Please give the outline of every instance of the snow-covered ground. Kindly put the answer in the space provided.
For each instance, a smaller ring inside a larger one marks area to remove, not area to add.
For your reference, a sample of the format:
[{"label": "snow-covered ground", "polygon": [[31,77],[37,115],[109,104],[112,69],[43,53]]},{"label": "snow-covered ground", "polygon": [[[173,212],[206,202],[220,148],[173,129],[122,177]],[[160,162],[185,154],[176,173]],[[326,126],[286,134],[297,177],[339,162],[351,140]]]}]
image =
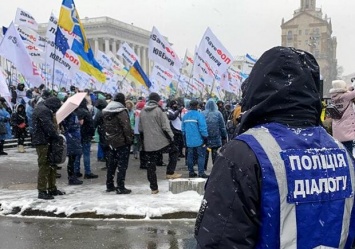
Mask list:
[{"label": "snow-covered ground", "polygon": [[[41,200],[36,197],[38,193],[36,189],[37,156],[34,149],[28,149],[28,153],[22,154],[18,153],[14,150],[9,150],[9,156],[0,158],[0,181],[6,182],[10,182],[7,187],[0,188],[0,215],[10,215],[18,216],[27,215],[36,216],[36,214],[63,217],[87,217],[138,218],[144,219],[155,218],[164,218],[164,215],[181,213],[175,217],[187,218],[191,218],[198,212],[203,196],[194,191],[186,191],[178,194],[174,194],[169,191],[169,181],[161,177],[164,169],[159,166],[160,174],[160,178],[158,174],[159,194],[152,195],[145,175],[145,171],[133,171],[138,163],[137,161],[132,161],[131,172],[127,172],[127,178],[136,178],[127,183],[126,187],[131,189],[132,193],[128,195],[118,195],[114,192],[106,193],[104,173],[103,172],[98,181],[84,180],[84,184],[77,186],[69,186],[63,181],[58,183],[58,188],[67,192],[62,196],[56,196],[54,200]],[[63,170],[59,173],[65,173],[65,164],[63,164]],[[31,180],[26,181],[26,173]],[[15,178],[10,180],[5,178],[9,176]],[[187,217],[182,213],[190,213]],[[194,181],[201,181],[201,179],[194,179]],[[21,179],[20,174],[24,174]],[[12,174],[19,175],[16,177]]]}]

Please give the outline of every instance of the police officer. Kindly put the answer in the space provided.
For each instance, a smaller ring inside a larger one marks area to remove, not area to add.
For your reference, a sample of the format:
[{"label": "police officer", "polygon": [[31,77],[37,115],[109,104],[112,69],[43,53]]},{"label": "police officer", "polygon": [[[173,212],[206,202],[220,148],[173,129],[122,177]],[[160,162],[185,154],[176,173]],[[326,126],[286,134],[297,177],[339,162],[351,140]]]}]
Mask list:
[{"label": "police officer", "polygon": [[211,173],[195,228],[195,234],[199,248],[300,248],[304,249],[319,248],[350,248],[354,237],[353,193],[355,189],[354,174],[354,161],[341,143],[335,141],[320,125],[321,105],[319,67],[314,57],[307,52],[285,47],[275,47],[265,52],[257,62],[243,88],[242,111],[246,111],[243,115],[237,136],[221,149]]}]

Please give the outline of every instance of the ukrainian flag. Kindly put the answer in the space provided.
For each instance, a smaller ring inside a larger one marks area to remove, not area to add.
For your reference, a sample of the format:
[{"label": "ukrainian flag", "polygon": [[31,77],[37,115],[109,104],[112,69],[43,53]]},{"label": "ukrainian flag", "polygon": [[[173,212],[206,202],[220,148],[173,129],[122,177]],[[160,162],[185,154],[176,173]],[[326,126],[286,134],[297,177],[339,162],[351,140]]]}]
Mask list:
[{"label": "ukrainian flag", "polygon": [[148,88],[152,87],[151,86],[151,83],[143,70],[140,65],[137,59],[131,67],[129,71],[129,72],[139,83]]},{"label": "ukrainian flag", "polygon": [[[86,37],[84,28],[81,22],[73,0],[63,0],[58,21],[58,26],[72,34],[74,37],[72,44],[69,44],[69,48],[78,56],[80,63],[80,70],[94,77],[101,82],[105,82],[106,78],[104,73],[102,72],[102,68],[99,64],[95,59],[92,51]],[[65,48],[63,51],[63,39],[60,35],[56,35],[56,45],[60,47],[63,54],[65,54]]]}]

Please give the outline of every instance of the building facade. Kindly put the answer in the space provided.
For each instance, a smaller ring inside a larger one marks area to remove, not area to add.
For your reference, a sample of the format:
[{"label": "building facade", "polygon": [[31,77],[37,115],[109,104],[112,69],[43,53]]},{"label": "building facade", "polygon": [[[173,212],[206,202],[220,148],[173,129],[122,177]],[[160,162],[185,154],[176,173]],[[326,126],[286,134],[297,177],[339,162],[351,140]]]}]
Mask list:
[{"label": "building facade", "polygon": [[[148,50],[150,34],[151,32],[117,20],[109,17],[99,17],[95,18],[88,18],[80,19],[85,29],[86,35],[92,49],[95,54],[99,50],[105,53],[110,51],[116,54],[121,45],[125,42],[129,44],[136,54],[140,59],[140,63],[144,71],[149,75],[152,68],[152,64],[148,58]],[[47,24],[40,24],[38,33],[44,36],[47,28]],[[122,58],[118,56],[118,58],[122,61],[125,66],[128,63]]]},{"label": "building facade", "polygon": [[316,0],[300,0],[300,8],[294,11],[293,18],[285,22],[282,18],[281,30],[282,30],[281,42],[282,46],[293,47],[307,51],[314,55],[320,67],[320,70],[323,81],[323,96],[327,98],[329,95],[329,90],[331,87],[331,81],[337,78],[337,63],[336,54],[337,42],[336,37],[332,36],[332,26],[331,19],[326,16],[328,15],[323,16],[322,9],[316,7]]}]

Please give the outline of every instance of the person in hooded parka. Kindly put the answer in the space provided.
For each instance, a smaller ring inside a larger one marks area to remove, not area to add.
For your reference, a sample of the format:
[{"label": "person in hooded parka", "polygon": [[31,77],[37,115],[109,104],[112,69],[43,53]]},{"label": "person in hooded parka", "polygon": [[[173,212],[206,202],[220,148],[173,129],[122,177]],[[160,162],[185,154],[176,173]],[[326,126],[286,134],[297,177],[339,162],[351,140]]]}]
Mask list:
[{"label": "person in hooded parka", "polygon": [[51,143],[57,142],[60,138],[54,119],[55,114],[61,105],[61,101],[56,97],[50,97],[45,100],[39,103],[35,108],[33,112],[32,118],[33,122],[33,135],[32,144],[35,146],[38,157],[38,167],[39,167],[37,184],[38,194],[38,198],[47,200],[55,198],[52,196],[62,195],[65,193],[57,189],[56,184],[56,166],[50,162],[50,153],[49,148]]},{"label": "person in hooded parka", "polygon": [[224,144],[226,143],[227,137],[227,133],[222,113],[218,109],[217,105],[213,99],[209,99],[206,104],[205,109],[202,113],[205,117],[207,126],[208,135],[206,147],[210,149],[206,149],[205,163],[204,167],[206,171],[208,163],[209,155],[209,150],[211,150],[212,158],[212,163],[214,163],[216,158],[218,149]]},{"label": "person in hooded parka", "polygon": [[195,227],[195,236],[197,240],[197,248],[236,248],[241,249],[260,248],[300,248],[304,249],[321,248],[350,248],[355,236],[354,201],[355,182],[354,175],[354,160],[343,145],[330,136],[322,126],[320,118],[322,109],[320,91],[320,72],[316,59],[309,52],[287,47],[274,47],[263,54],[255,64],[243,89],[242,111],[245,112],[242,117],[237,136],[221,148],[207,183],[204,196]]}]

